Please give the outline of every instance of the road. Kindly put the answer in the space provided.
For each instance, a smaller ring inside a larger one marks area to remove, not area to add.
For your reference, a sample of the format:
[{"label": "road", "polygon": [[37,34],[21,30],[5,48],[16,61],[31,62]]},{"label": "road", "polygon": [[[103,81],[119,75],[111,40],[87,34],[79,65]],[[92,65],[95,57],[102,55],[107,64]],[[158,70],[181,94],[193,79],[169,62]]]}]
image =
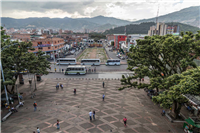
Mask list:
[{"label": "road", "polygon": [[[120,71],[126,71],[126,70],[128,66],[128,65],[113,66],[99,65],[101,66],[91,66],[91,68],[92,68],[96,67],[96,71],[107,71],[105,72],[112,71],[117,71],[115,72]],[[60,65],[55,65],[55,66],[58,71],[60,66],[60,69],[67,69],[65,68],[69,65],[62,65],[58,66]],[[54,69],[54,64],[51,64],[51,71],[55,70]]]},{"label": "road", "polygon": [[[112,48],[111,47],[107,47],[105,48],[108,54],[111,59],[120,59],[115,55],[117,55],[116,51],[111,52],[111,51],[108,50]],[[126,58],[125,60],[121,60],[122,63],[127,63],[127,62]]]}]

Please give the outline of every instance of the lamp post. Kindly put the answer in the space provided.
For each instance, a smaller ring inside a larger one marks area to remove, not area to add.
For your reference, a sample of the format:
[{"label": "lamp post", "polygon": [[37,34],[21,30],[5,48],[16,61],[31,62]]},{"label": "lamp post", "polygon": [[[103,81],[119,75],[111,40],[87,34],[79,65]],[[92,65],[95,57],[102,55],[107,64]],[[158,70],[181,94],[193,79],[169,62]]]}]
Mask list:
[{"label": "lamp post", "polygon": [[[5,92],[6,96],[7,105],[9,106],[8,94],[7,93],[6,85],[4,85]],[[0,59],[0,61],[1,69],[3,81],[4,84],[5,81],[3,71],[3,69],[2,64]]]},{"label": "lamp post", "polygon": [[[51,46],[53,47],[53,51],[54,61],[54,71],[55,69],[55,58],[54,49],[53,40]],[[51,37],[51,39],[52,39],[52,38]]]}]

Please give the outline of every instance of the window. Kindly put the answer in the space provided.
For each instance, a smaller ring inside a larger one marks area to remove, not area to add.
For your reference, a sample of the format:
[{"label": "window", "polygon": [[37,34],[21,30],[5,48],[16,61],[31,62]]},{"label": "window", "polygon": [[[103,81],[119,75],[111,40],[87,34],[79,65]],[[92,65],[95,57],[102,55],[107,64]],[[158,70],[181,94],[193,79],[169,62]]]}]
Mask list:
[{"label": "window", "polygon": [[57,48],[57,46],[54,47]]},{"label": "window", "polygon": [[47,48],[50,49],[50,47]]}]

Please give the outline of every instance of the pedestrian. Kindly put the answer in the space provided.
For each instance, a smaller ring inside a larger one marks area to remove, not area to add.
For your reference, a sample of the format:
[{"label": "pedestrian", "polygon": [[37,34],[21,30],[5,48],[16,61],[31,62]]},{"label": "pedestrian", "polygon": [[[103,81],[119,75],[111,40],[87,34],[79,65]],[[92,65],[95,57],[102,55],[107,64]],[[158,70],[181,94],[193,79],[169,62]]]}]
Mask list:
[{"label": "pedestrian", "polygon": [[61,89],[63,89],[63,85],[61,83],[60,85]]},{"label": "pedestrian", "polygon": [[76,89],[74,89],[74,95],[76,95]]},{"label": "pedestrian", "polygon": [[60,129],[59,119],[58,121],[57,119],[57,129]]},{"label": "pedestrian", "polygon": [[126,116],[124,119],[123,117],[124,125],[126,127],[127,120]]},{"label": "pedestrian", "polygon": [[57,89],[59,89],[59,83],[57,83],[56,88]]},{"label": "pedestrian", "polygon": [[142,81],[144,81],[144,78],[142,78]]},{"label": "pedestrian", "polygon": [[56,69],[55,67],[55,71],[56,73]]},{"label": "pedestrian", "polygon": [[38,126],[37,128],[37,132],[40,133],[40,130]]},{"label": "pedestrian", "polygon": [[95,121],[95,111],[93,109],[93,118]]},{"label": "pedestrian", "polygon": [[102,98],[104,102],[105,95],[104,93],[102,97]]},{"label": "pedestrian", "polygon": [[34,101],[33,107],[34,105],[34,111],[38,110],[37,109],[37,103]]},{"label": "pedestrian", "polygon": [[19,102],[19,105],[23,107],[24,103],[23,105],[23,102]]},{"label": "pedestrian", "polygon": [[103,84],[103,88],[104,88],[104,84],[105,85],[103,80],[102,86]]},{"label": "pedestrian", "polygon": [[96,72],[96,66],[94,69],[94,72]]},{"label": "pedestrian", "polygon": [[62,74],[64,70],[65,69],[62,69]]},{"label": "pedestrian", "polygon": [[11,109],[12,112],[18,112],[17,109],[16,110],[13,106]]},{"label": "pedestrian", "polygon": [[91,122],[92,120],[92,116],[93,112],[92,114],[91,109],[89,113],[90,119]]}]

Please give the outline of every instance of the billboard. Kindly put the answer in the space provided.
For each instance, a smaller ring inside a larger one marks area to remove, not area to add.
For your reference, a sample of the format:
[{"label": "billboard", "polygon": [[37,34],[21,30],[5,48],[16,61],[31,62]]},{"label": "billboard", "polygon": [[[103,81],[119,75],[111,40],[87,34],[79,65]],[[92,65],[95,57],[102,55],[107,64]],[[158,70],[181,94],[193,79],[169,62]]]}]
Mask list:
[{"label": "billboard", "polygon": [[172,34],[177,33],[175,34],[179,33],[179,26],[177,25],[167,25],[167,26],[166,30],[167,34]]}]

